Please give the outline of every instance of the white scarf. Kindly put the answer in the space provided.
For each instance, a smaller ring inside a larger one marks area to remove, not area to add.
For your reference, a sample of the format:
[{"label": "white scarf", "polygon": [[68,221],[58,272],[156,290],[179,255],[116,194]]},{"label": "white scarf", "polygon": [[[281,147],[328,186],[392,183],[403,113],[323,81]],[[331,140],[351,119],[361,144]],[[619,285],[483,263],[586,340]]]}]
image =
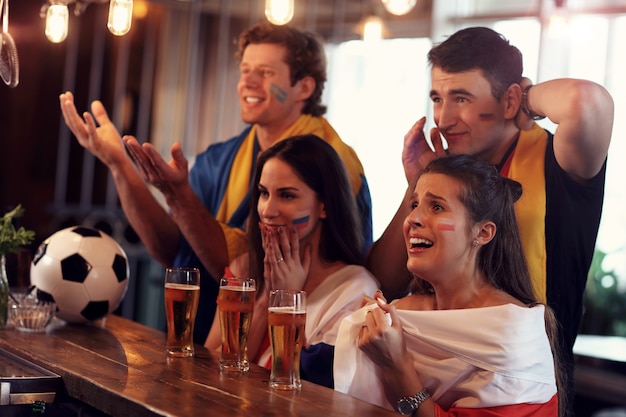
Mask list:
[{"label": "white scarf", "polygon": [[[413,367],[418,370],[422,382],[438,405],[445,409],[452,407],[477,408],[526,403],[545,403],[555,395],[556,389],[553,359],[544,324],[544,307],[540,305],[533,308],[527,308],[508,304],[500,306],[470,309],[425,311],[398,310],[408,349],[413,355]],[[355,345],[360,329],[364,323],[368,305],[345,318],[341,324],[335,347],[334,378],[335,389],[374,404],[393,409],[385,397],[379,368]]]}]

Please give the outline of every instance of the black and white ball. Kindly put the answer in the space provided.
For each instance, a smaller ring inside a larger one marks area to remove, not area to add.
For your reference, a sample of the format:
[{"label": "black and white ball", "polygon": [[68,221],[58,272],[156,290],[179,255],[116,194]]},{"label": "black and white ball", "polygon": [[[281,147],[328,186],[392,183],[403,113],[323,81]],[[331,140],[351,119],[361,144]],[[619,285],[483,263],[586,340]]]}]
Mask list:
[{"label": "black and white ball", "polygon": [[57,317],[70,323],[83,323],[99,319],[114,311],[122,301],[128,287],[129,275],[128,259],[124,251],[116,241],[105,233],[96,229],[82,226],[73,226],[54,233],[40,245],[31,265],[31,284],[37,288],[37,297],[42,300],[55,301],[57,308]]}]

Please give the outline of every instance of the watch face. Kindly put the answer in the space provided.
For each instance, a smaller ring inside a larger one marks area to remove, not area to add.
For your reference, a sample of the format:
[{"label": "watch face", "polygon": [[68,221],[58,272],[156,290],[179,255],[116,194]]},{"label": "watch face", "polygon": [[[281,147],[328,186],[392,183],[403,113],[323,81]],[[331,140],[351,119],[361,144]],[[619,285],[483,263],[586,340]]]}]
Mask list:
[{"label": "watch face", "polygon": [[407,399],[403,398],[403,399],[399,400],[397,406],[398,410],[402,415],[411,416],[412,416],[415,410],[414,409],[412,404]]}]

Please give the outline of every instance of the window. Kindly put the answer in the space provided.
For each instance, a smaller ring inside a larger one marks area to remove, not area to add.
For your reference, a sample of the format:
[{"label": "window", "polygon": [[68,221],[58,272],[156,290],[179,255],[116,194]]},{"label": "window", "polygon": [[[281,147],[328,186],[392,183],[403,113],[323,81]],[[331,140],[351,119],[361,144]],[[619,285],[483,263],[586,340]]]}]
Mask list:
[{"label": "window", "polygon": [[373,221],[374,239],[378,238],[391,220],[403,198],[407,185],[401,161],[401,155],[404,135],[417,120],[427,114],[430,79],[430,71],[425,57],[432,44],[429,39],[396,39],[376,41],[369,43],[362,41],[350,41],[327,49],[329,80],[323,101],[328,104],[328,119],[346,143],[355,149],[364,167],[373,201]]}]

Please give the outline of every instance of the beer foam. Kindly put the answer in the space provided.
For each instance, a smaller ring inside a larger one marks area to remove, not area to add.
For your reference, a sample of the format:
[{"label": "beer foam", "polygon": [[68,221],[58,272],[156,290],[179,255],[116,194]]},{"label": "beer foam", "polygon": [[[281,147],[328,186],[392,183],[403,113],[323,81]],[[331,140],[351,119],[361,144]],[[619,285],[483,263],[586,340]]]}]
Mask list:
[{"label": "beer foam", "polygon": [[240,286],[228,285],[226,286],[221,286],[220,288],[225,290],[234,291],[248,291],[252,292],[257,290],[254,288],[249,287],[245,286]]},{"label": "beer foam", "polygon": [[199,290],[201,286],[197,285],[193,285],[177,283],[165,283],[164,287],[166,288],[184,290],[190,291],[195,290]]},{"label": "beer foam", "polygon": [[290,306],[283,306],[281,307],[270,307],[269,306],[268,311],[275,313],[286,314],[304,314],[307,312],[306,311],[302,309],[297,311],[296,307]]}]

